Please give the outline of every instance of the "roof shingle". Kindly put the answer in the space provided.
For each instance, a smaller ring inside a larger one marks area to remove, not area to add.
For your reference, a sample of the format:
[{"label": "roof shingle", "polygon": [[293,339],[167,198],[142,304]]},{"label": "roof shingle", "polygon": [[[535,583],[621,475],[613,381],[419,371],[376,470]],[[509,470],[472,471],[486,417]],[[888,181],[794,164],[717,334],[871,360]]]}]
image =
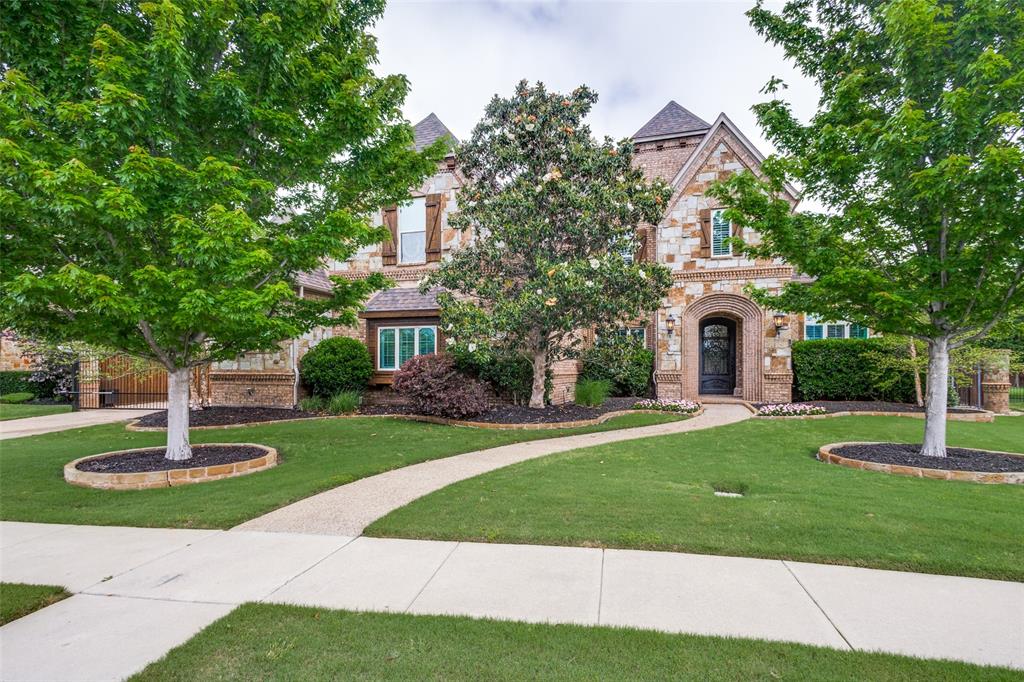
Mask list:
[{"label": "roof shingle", "polygon": [[300,272],[295,277],[295,284],[309,290],[325,293],[331,293],[333,289],[333,284],[326,272],[322,270],[308,272]]},{"label": "roof shingle", "polygon": [[637,140],[695,133],[708,130],[711,125],[677,103],[673,99],[667,105],[634,134],[633,139]]},{"label": "roof shingle", "polygon": [[414,132],[415,138],[414,145],[417,152],[421,151],[437,140],[445,137],[449,138],[449,148],[453,149],[454,145],[458,144],[458,140],[433,112],[414,126]]},{"label": "roof shingle", "polygon": [[439,307],[436,296],[444,290],[440,288],[432,288],[425,294],[421,294],[417,288],[405,287],[398,287],[381,291],[368,301],[364,311],[369,313],[380,312],[437,310]]}]

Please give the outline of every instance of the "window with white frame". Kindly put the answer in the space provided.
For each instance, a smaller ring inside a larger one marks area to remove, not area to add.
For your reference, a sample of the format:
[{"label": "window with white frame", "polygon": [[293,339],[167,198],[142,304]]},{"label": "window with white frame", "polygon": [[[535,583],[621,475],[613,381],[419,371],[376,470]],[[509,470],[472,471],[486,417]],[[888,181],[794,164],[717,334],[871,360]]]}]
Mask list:
[{"label": "window with white frame", "polygon": [[732,255],[732,247],[728,240],[731,237],[732,227],[731,223],[724,217],[724,209],[716,209],[711,212],[711,256],[715,257],[728,256]]},{"label": "window with white frame", "polygon": [[628,337],[640,342],[641,344],[646,345],[646,327],[639,326],[635,327],[622,327],[616,330],[616,335],[620,337]]},{"label": "window with white frame", "polygon": [[407,327],[379,327],[377,333],[377,368],[382,371],[393,371],[399,369],[408,360],[417,355],[424,355],[436,352],[436,326],[409,326]]},{"label": "window with white frame", "polygon": [[868,338],[869,334],[868,327],[844,321],[822,321],[815,317],[807,315],[805,319],[804,330],[804,340],[811,340],[830,338]]},{"label": "window with white frame", "polygon": [[426,209],[425,198],[420,197],[398,206],[398,251],[400,263],[421,263],[426,261],[425,247],[426,243]]}]

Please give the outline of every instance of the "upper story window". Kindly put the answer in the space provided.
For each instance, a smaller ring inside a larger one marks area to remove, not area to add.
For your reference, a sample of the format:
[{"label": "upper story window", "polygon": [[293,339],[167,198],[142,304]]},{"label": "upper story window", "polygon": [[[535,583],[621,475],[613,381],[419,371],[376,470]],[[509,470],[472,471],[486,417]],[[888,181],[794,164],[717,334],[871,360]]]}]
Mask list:
[{"label": "upper story window", "polygon": [[724,209],[716,209],[711,212],[711,257],[732,256],[732,246],[727,240],[731,237],[732,227],[731,223],[724,216]]},{"label": "upper story window", "polygon": [[398,211],[398,250],[400,263],[421,263],[426,261],[426,199],[421,196],[399,206]]}]

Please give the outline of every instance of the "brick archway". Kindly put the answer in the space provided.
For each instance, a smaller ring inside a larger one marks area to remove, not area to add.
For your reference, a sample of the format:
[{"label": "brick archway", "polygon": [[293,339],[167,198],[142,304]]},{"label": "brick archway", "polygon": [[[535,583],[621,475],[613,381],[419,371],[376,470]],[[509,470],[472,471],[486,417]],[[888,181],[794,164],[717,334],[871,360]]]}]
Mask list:
[{"label": "brick archway", "polygon": [[762,309],[749,299],[739,295],[720,293],[703,296],[684,309],[682,325],[683,375],[683,393],[686,398],[696,398],[699,393],[699,321],[709,317],[727,317],[738,321],[737,330],[740,342],[737,349],[737,381],[741,385],[742,399],[757,403],[762,399],[763,365],[764,315]]}]

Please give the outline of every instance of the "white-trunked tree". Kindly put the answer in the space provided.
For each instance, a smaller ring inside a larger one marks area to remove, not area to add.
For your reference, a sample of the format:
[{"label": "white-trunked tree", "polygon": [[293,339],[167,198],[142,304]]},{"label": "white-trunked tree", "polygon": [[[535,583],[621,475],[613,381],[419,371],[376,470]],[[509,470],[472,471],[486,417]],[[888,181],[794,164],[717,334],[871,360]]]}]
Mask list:
[{"label": "white-trunked tree", "polygon": [[399,111],[409,86],[403,76],[375,76],[376,43],[366,31],[383,11],[384,1],[308,0],[220,3],[191,0],[43,3],[13,1],[0,25],[0,224],[4,233],[0,275],[0,322],[34,338],[84,341],[157,362],[168,370],[168,459],[183,460],[191,456],[188,432],[189,375],[193,367],[250,351],[267,350],[320,324],[333,311],[331,324],[354,323],[354,309],[384,281],[378,277],[356,282],[335,282],[333,296],[318,301],[298,297],[294,284],[297,274],[319,268],[324,258],[345,259],[361,246],[385,238],[364,217],[405,197],[434,167],[433,157],[412,152],[412,132]]},{"label": "white-trunked tree", "polygon": [[[798,121],[781,98],[754,107],[762,127],[781,152],[764,163],[765,181],[741,173],[712,191],[732,206],[731,219],[758,230],[764,241],[746,250],[755,255],[784,259],[812,280],[791,283],[778,298],[751,292],[763,304],[772,308],[814,313],[826,319],[846,319],[888,334],[911,335],[928,344],[925,433],[921,454],[939,457],[946,455],[946,414],[950,351],[985,336],[998,323],[1024,304],[1024,13],[1016,1],[918,0],[869,1],[793,0],[778,15],[759,6],[748,13],[755,28],[784,51],[822,90],[819,109],[807,125]],[[788,179],[802,185],[805,197],[820,202],[828,210],[793,214],[779,192]],[[773,81],[766,90],[776,93],[781,83]]]}]

